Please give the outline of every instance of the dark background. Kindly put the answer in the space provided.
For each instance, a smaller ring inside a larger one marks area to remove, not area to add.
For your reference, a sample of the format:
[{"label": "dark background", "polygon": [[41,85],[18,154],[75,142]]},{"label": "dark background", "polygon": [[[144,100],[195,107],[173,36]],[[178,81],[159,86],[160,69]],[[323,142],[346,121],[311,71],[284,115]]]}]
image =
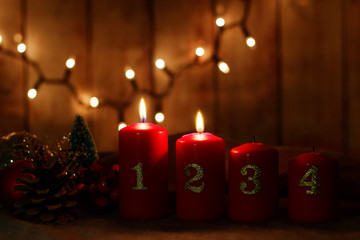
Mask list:
[{"label": "dark background", "polygon": [[[283,145],[310,148],[314,146],[327,150],[342,152],[360,158],[359,104],[360,94],[360,1],[354,0],[257,0],[252,2],[247,27],[257,42],[256,49],[247,48],[241,28],[228,29],[222,36],[219,54],[232,70],[226,75],[218,71],[215,64],[194,67],[186,71],[178,77],[170,94],[163,100],[165,120],[162,124],[171,134],[195,131],[194,121],[197,109],[202,109],[205,120],[205,130],[242,142],[252,141],[252,136],[257,136],[257,141],[272,145]],[[104,0],[12,0],[0,0],[0,33],[3,37],[2,48],[17,50],[14,35],[21,33],[27,46],[27,56],[38,62],[47,78],[58,78],[63,76],[65,69],[64,63],[69,56],[76,56],[76,65],[69,79],[78,91],[81,99],[86,102],[93,96],[120,100],[125,98],[132,88],[124,76],[124,67],[129,65],[135,70],[138,83],[142,88],[160,91],[166,84],[169,78],[163,72],[153,67],[153,59],[163,58],[169,68],[175,70],[193,59],[195,48],[202,44],[205,50],[204,59],[211,55],[214,49],[213,43],[218,27],[214,24],[216,16],[221,16],[229,23],[239,21],[243,15],[244,1],[236,0],[200,0],[194,1],[140,0],[126,1]],[[38,76],[24,61],[7,56],[0,52],[0,135],[26,129],[37,134],[44,134],[56,139],[70,131],[74,114],[79,113],[85,117],[93,134],[99,151],[117,151],[118,112],[110,107],[91,109],[78,104],[68,89],[60,85],[41,85],[35,100],[29,100],[25,94],[34,84]],[[138,97],[125,112],[125,121],[130,124],[138,121]],[[149,122],[154,118],[154,99],[144,94],[148,109]],[[154,16],[154,25],[150,26],[150,18]],[[149,80],[154,76],[154,84]]]}]

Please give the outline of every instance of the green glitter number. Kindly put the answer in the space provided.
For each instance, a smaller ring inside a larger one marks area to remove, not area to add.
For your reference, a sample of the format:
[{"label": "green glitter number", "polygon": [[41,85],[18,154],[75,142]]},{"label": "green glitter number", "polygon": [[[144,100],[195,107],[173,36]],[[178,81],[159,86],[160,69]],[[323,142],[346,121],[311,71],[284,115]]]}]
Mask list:
[{"label": "green glitter number", "polygon": [[204,176],[204,171],[202,167],[200,165],[196,164],[189,164],[184,168],[184,172],[186,176],[190,176],[191,174],[189,167],[190,168],[194,168],[196,171],[196,175],[192,178],[188,180],[185,184],[185,190],[189,190],[193,192],[198,193],[202,192],[205,186],[205,184],[206,183],[202,182],[201,186],[191,186],[191,183],[198,181]]},{"label": "green glitter number", "polygon": [[137,165],[131,168],[131,169],[136,171],[137,179],[136,177],[137,181],[137,184],[134,188],[133,186],[133,190],[144,190],[149,189],[143,185],[143,174],[142,163],[138,163]]},{"label": "green glitter number", "polygon": [[246,190],[247,184],[248,183],[242,182],[240,183],[240,187],[241,191],[245,194],[249,194],[250,195],[258,193],[261,189],[262,187],[261,182],[256,178],[259,178],[261,175],[261,170],[258,166],[254,165],[246,165],[241,169],[241,173],[244,177],[245,176],[249,173],[247,173],[247,169],[252,169],[254,170],[254,174],[255,175],[247,177],[248,181],[252,181],[255,185],[254,189],[253,189],[250,191]]},{"label": "green glitter number", "polygon": [[[299,186],[303,186],[310,187],[312,188],[310,190],[306,190],[306,194],[312,195],[315,194],[320,194],[319,186],[321,185],[319,181],[318,174],[318,169],[316,166],[312,166],[299,181]],[[311,174],[311,179],[310,181],[306,181],[306,179],[308,179]]]}]

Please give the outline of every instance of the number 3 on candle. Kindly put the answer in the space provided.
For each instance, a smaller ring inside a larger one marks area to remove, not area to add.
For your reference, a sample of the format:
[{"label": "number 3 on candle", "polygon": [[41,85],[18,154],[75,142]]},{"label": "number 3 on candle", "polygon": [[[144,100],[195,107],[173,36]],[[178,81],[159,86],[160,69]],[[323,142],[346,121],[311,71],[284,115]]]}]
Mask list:
[{"label": "number 3 on candle", "polygon": [[143,174],[142,163],[138,163],[137,165],[131,168],[131,169],[136,171],[137,179],[137,184],[134,188],[133,186],[133,190],[145,190],[148,188],[143,185]]},{"label": "number 3 on candle", "polygon": [[261,170],[258,166],[254,165],[245,165],[241,170],[241,174],[244,176],[248,175],[247,174],[247,169],[249,169],[249,168],[254,170],[254,175],[248,177],[248,180],[253,182],[255,185],[253,190],[249,191],[245,190],[247,186],[248,185],[244,182],[241,182],[240,184],[240,188],[243,193],[246,194],[254,194],[258,193],[261,189],[261,182],[256,178],[259,178],[261,175]]},{"label": "number 3 on candle", "polygon": [[192,178],[185,182],[185,190],[189,190],[196,193],[199,193],[203,191],[205,184],[206,183],[202,182],[201,186],[191,186],[190,184],[201,179],[202,178],[204,174],[204,170],[203,169],[200,165],[196,164],[189,164],[184,168],[184,172],[186,176],[190,176],[191,173],[189,169],[191,167],[195,169],[196,171],[196,175]]}]

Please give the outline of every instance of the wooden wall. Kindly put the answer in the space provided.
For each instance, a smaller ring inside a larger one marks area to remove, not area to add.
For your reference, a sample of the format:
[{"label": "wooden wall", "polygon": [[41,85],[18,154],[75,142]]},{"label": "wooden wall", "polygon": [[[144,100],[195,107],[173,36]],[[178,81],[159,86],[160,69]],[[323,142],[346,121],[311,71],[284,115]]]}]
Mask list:
[{"label": "wooden wall", "polygon": [[[360,120],[360,15],[360,1],[352,0],[279,0],[275,1],[257,0],[252,2],[247,26],[257,42],[256,49],[249,49],[245,44],[245,39],[239,27],[228,30],[222,36],[219,55],[229,64],[231,71],[226,75],[219,73],[215,66],[195,67],[186,71],[177,79],[174,87],[164,101],[165,122],[161,124],[168,129],[170,134],[194,131],[194,120],[197,109],[203,109],[206,131],[216,131],[223,136],[245,142],[256,136],[258,140],[267,144],[313,147],[343,152],[360,157],[360,131],[358,127]],[[239,0],[216,1],[206,0],[190,1],[142,0],[126,1],[104,0],[16,0],[10,1],[0,0],[0,34],[3,38],[3,47],[15,50],[14,34],[21,33],[28,47],[27,56],[38,62],[47,77],[58,78],[64,74],[66,58],[76,56],[76,66],[72,72],[70,81],[78,90],[82,101],[88,101],[92,95],[100,98],[125,99],[132,88],[124,76],[124,67],[130,65],[135,70],[138,83],[142,88],[161,90],[169,80],[164,73],[153,67],[153,58],[163,58],[169,68],[174,70],[193,59],[196,46],[202,45],[206,52],[205,58],[211,55],[216,30],[214,11],[216,5],[221,4],[224,8],[216,11],[229,23],[240,20],[244,7],[244,2]],[[36,99],[29,101],[25,94],[37,79],[36,73],[20,60],[8,57],[0,52],[0,135],[29,128],[32,132],[58,138],[70,131],[75,112],[84,115],[94,136],[99,151],[113,151],[117,149],[117,112],[109,107],[90,109],[78,104],[66,87],[55,85],[41,85]],[[126,122],[131,123],[138,121],[137,101],[125,112]],[[145,95],[150,119],[154,114],[154,101]],[[152,27],[149,21],[152,8],[155,23]]]}]

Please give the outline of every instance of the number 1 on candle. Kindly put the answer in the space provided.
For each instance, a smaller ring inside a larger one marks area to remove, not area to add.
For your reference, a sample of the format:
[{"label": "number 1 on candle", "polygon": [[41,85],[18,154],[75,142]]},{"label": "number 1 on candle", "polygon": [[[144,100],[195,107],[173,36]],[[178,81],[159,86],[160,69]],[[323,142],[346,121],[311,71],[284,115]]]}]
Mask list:
[{"label": "number 1 on candle", "polygon": [[138,163],[137,165],[131,168],[131,169],[136,171],[137,179],[136,177],[137,183],[137,184],[134,188],[133,186],[133,190],[145,190],[148,188],[143,185],[143,174],[142,163]]}]

